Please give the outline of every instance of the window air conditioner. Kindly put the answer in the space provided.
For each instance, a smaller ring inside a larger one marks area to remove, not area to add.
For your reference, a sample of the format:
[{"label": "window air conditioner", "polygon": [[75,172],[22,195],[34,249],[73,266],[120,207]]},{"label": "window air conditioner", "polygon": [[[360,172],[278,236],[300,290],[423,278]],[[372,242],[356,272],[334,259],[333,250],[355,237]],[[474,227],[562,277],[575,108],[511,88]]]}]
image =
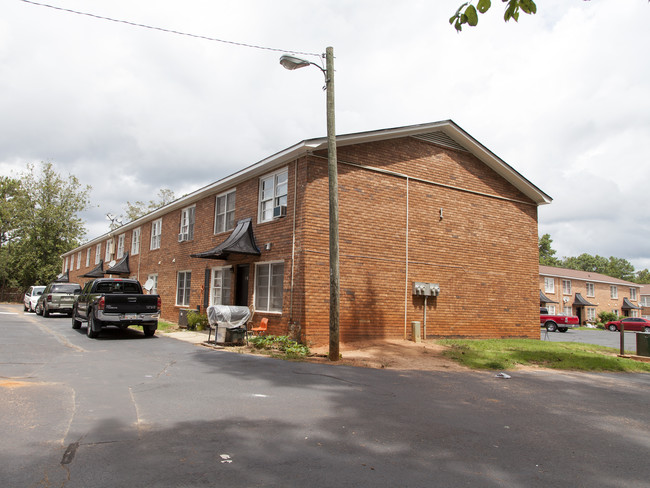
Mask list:
[{"label": "window air conditioner", "polygon": [[183,233],[179,233],[178,236],[178,242],[182,242],[186,240],[187,240],[187,234]]},{"label": "window air conditioner", "polygon": [[273,216],[274,220],[276,218],[285,217],[287,208],[286,206],[275,206],[273,210]]}]

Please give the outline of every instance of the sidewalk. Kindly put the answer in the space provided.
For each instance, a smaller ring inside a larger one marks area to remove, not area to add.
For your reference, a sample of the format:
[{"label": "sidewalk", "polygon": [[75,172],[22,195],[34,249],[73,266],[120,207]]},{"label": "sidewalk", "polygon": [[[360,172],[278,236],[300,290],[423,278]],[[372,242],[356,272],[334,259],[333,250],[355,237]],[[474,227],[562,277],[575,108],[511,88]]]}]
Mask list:
[{"label": "sidewalk", "polygon": [[[208,331],[198,331],[183,330],[179,331],[171,332],[168,333],[157,331],[157,335],[161,336],[170,337],[176,339],[181,340],[195,344],[200,344],[208,340]],[[215,339],[212,337],[213,341]]]}]

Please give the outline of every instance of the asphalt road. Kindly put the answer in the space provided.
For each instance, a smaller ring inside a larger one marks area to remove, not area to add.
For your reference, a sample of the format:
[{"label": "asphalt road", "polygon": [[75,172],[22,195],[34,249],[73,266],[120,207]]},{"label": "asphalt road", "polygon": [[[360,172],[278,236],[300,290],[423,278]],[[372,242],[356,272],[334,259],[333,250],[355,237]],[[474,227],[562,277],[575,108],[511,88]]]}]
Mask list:
[{"label": "asphalt road", "polygon": [[[577,342],[605,346],[620,350],[621,332],[613,332],[606,330],[579,330],[569,329],[566,333],[556,332],[547,332],[542,328],[540,336],[542,340],[549,340],[555,342]],[[625,331],[624,334],[624,350],[632,354],[636,354],[636,332]]]},{"label": "asphalt road", "polygon": [[114,330],[93,341],[84,336],[85,329],[71,330],[69,318],[46,318],[22,314],[22,307],[0,305],[0,487],[183,487],[468,487],[648,487],[650,440],[650,374],[592,374],[537,371],[512,373],[510,379],[498,379],[493,372],[428,372],[380,370],[290,362],[213,350],[165,337],[145,338],[140,332]]}]

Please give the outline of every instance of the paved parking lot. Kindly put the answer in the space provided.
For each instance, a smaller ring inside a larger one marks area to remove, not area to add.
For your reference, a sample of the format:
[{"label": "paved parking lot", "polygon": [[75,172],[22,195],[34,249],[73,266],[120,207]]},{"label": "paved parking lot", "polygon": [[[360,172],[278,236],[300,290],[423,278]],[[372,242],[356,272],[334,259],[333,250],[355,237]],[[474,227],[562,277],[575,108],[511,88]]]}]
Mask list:
[{"label": "paved parking lot", "polygon": [[[620,348],[620,332],[614,332],[595,329],[593,330],[577,330],[569,329],[566,333],[554,332],[546,333],[545,329],[541,329],[541,339],[556,342],[577,342],[612,347],[618,349]],[[636,355],[636,332],[624,332],[624,346],[625,350]]]}]

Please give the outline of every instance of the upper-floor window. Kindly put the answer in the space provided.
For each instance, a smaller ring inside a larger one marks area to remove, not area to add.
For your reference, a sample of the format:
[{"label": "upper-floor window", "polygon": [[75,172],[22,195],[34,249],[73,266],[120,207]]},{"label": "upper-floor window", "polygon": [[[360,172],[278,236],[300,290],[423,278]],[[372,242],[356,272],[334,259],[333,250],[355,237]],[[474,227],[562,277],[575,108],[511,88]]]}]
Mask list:
[{"label": "upper-floor window", "polygon": [[588,297],[595,297],[595,288],[594,283],[586,283],[586,293]]},{"label": "upper-floor window", "polygon": [[194,226],[195,218],[195,205],[190,207],[184,208],[181,212],[181,218],[180,227],[179,242],[193,239]]},{"label": "upper-floor window", "polygon": [[572,294],[571,293],[571,281],[569,280],[562,280],[563,292],[563,294],[568,295]]},{"label": "upper-floor window", "polygon": [[80,269],[81,265],[82,254],[80,250],[77,255],[77,264],[76,268],[79,269]]},{"label": "upper-floor window", "polygon": [[132,231],[131,249],[131,255],[135,255],[139,254],[140,244],[140,242],[141,228],[137,228]]},{"label": "upper-floor window", "polygon": [[212,268],[212,276],[210,294],[210,305],[230,305],[231,299],[231,281],[232,271],[230,267]]},{"label": "upper-floor window", "polygon": [[66,257],[65,260],[63,272],[65,272],[69,270],[69,266],[68,268],[69,263],[69,259],[70,258]]},{"label": "upper-floor window", "polygon": [[546,276],[544,280],[545,286],[545,292],[548,293],[554,293],[554,285],[555,281],[554,278],[547,277]]},{"label": "upper-floor window", "polygon": [[71,270],[74,269],[74,254],[73,254],[71,255],[70,256],[70,267],[67,269]]},{"label": "upper-floor window", "polygon": [[284,169],[275,173],[260,178],[259,197],[259,203],[258,222],[265,222],[273,219],[274,211],[275,207],[286,207],[287,203],[288,173],[288,169]]},{"label": "upper-floor window", "polygon": [[630,288],[630,300],[635,301],[637,300],[637,289],[635,288]]},{"label": "upper-floor window", "polygon": [[98,243],[96,246],[95,259],[95,265],[97,265],[100,263],[101,257],[101,243]]},{"label": "upper-floor window", "polygon": [[105,257],[104,261],[107,262],[111,261],[111,257],[113,250],[113,241],[110,239],[108,239],[105,244]]},{"label": "upper-floor window", "polygon": [[619,298],[618,297],[618,294],[617,287],[618,286],[612,285],[610,287],[610,298],[615,299]]},{"label": "upper-floor window", "polygon": [[162,219],[158,219],[152,222],[151,234],[151,238],[150,249],[152,250],[160,248],[161,244],[162,223]]},{"label": "upper-floor window", "polygon": [[277,262],[275,263],[260,263],[256,264],[255,277],[255,310],[269,312],[282,312],[283,300],[283,292],[284,262]]},{"label": "upper-floor window", "polygon": [[86,267],[88,267],[90,266],[91,252],[91,247],[87,248],[86,257]]},{"label": "upper-floor window", "polygon": [[118,235],[117,254],[116,258],[119,259],[123,257],[125,249],[124,250],[125,244],[125,234]]},{"label": "upper-floor window", "polygon": [[225,194],[219,195],[216,198],[215,223],[215,234],[234,229],[235,225],[235,201],[236,193],[234,190]]}]

